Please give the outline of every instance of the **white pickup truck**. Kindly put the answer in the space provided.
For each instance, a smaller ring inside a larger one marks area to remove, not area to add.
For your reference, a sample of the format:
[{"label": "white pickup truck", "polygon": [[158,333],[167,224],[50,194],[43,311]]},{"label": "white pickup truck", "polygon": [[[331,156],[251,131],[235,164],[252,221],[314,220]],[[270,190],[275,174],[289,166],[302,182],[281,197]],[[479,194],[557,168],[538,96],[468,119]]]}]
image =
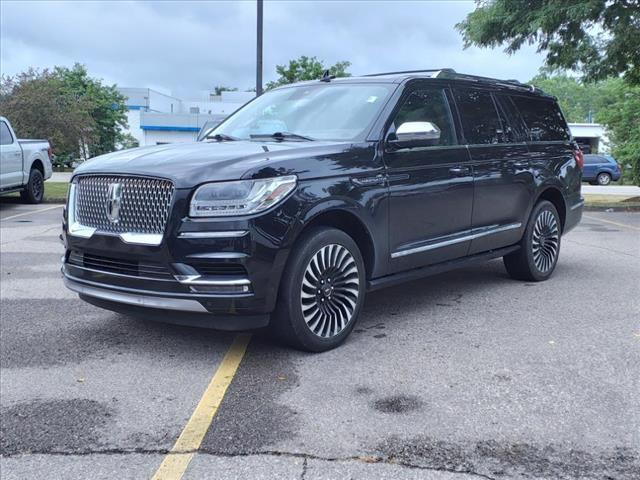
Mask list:
[{"label": "white pickup truck", "polygon": [[15,134],[8,120],[0,116],[0,194],[9,193],[19,191],[21,195],[22,200],[28,203],[40,203],[44,195],[44,181],[52,176],[51,151],[49,142],[45,140],[29,140],[17,139]]}]

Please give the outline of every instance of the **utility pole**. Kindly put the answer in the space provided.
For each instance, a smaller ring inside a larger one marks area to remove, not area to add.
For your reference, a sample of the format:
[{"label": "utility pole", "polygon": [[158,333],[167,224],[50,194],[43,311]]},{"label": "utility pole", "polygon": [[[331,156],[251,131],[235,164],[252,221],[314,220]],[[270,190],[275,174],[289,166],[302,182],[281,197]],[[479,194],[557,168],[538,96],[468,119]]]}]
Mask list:
[{"label": "utility pole", "polygon": [[263,65],[263,0],[257,0],[257,46],[256,69],[256,95],[259,96],[263,93],[262,81]]}]

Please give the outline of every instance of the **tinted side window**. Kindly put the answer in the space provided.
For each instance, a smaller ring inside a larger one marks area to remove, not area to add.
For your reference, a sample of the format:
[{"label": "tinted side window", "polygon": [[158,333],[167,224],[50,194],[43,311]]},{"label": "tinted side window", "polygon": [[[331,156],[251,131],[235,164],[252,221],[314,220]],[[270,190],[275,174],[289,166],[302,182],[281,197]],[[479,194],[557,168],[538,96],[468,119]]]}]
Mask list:
[{"label": "tinted side window", "polygon": [[502,94],[494,94],[494,98],[496,101],[504,130],[504,141],[509,143],[522,142],[528,140],[527,130],[523,120],[518,110],[509,96]]},{"label": "tinted side window", "polygon": [[494,102],[490,93],[486,91],[476,90],[455,90],[454,94],[461,118],[464,135],[468,144],[493,144],[501,142],[503,134],[502,127]]},{"label": "tinted side window", "polygon": [[430,122],[436,126],[440,131],[440,135],[439,146],[456,145],[455,135],[452,124],[451,116],[448,103],[443,89],[433,89],[422,89],[411,92],[402,105],[395,118],[393,124],[396,129],[405,122]]},{"label": "tinted side window", "polygon": [[525,122],[529,131],[529,138],[533,141],[544,141],[567,140],[570,138],[567,125],[556,102],[541,98],[532,98],[528,97],[512,96],[513,101],[517,107]]},{"label": "tinted side window", "polygon": [[9,129],[6,123],[4,122],[0,122],[0,145],[6,145],[11,144],[13,143],[13,139]]}]

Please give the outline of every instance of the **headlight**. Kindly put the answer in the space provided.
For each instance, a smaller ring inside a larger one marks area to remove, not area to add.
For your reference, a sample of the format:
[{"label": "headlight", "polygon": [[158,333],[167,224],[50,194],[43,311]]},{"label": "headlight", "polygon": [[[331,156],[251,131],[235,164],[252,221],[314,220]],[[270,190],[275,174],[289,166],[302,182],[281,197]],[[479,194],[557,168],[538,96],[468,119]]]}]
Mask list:
[{"label": "headlight", "polygon": [[285,176],[266,179],[247,180],[228,182],[209,183],[199,187],[193,196],[190,206],[190,217],[235,216],[252,214],[264,211],[282,200],[295,189],[297,181],[296,176]]}]

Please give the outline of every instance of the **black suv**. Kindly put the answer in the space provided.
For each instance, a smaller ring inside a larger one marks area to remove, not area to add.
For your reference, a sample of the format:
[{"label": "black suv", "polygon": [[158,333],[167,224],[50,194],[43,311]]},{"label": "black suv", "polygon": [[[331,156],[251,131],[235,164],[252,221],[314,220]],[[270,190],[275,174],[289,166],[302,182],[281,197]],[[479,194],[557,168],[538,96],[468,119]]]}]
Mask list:
[{"label": "black suv", "polygon": [[393,73],[337,79],[330,77],[274,89],[248,103],[215,128],[203,133],[201,142],[147,147],[117,152],[88,161],[74,172],[63,227],[66,252],[62,269],[66,285],[86,301],[103,308],[178,323],[203,325],[226,330],[241,330],[271,326],[278,335],[295,347],[312,351],[326,350],[341,344],[353,329],[367,292],[475,262],[502,257],[508,273],[517,280],[538,281],[549,279],[557,263],[562,235],[579,223],[583,202],[580,193],[582,158],[555,99],[528,85],[460,74],[448,69]]}]

